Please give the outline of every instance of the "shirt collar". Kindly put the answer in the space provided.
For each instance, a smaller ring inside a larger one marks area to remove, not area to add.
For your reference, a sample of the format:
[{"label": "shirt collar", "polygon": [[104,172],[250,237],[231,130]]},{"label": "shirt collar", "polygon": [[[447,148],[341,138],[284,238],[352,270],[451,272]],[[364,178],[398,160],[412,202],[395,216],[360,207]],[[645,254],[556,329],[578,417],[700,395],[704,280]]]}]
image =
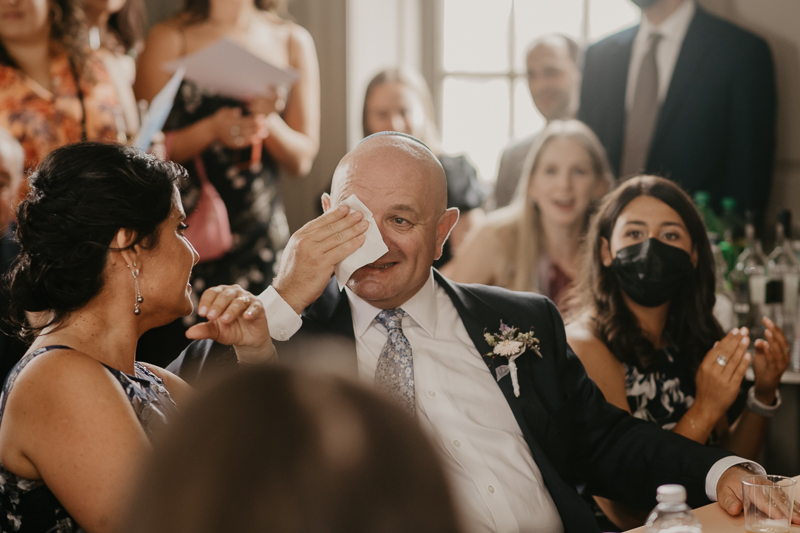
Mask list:
[{"label": "shirt collar", "polygon": [[684,0],[682,4],[666,19],[660,24],[656,26],[649,22],[646,16],[642,16],[639,31],[637,35],[637,40],[643,40],[646,42],[652,32],[657,32],[662,35],[663,39],[674,40],[677,42],[681,42],[687,31],[696,10],[696,8],[694,0]]},{"label": "shirt collar", "polygon": [[[428,335],[435,336],[437,319],[436,283],[431,269],[428,279],[421,289],[405,303],[400,306],[416,324],[423,328]],[[344,288],[349,301],[354,325],[354,331],[357,337],[361,337],[375,320],[381,310],[360,298],[347,287]]]}]

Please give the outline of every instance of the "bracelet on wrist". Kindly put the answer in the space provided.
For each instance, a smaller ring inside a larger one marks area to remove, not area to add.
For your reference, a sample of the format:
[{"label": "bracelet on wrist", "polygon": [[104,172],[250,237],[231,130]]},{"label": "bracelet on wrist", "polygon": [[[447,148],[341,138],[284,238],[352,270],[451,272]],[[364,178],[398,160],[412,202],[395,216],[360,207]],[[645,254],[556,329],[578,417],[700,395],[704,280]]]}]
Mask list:
[{"label": "bracelet on wrist", "polygon": [[753,385],[748,391],[746,405],[747,409],[760,416],[766,417],[768,418],[773,416],[781,404],[781,398],[780,393],[777,389],[775,392],[775,400],[772,405],[765,405],[755,397],[755,388]]}]

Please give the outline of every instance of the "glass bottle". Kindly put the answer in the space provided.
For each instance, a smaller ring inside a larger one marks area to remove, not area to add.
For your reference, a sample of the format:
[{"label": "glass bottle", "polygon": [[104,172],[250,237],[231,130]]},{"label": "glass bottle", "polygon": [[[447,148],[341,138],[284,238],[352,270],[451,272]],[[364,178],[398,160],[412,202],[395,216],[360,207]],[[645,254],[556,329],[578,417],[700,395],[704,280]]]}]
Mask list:
[{"label": "glass bottle", "polygon": [[650,513],[645,523],[645,533],[702,533],[702,527],[693,514],[691,509],[686,503],[686,491],[682,485],[663,485],[657,488],[657,498],[658,503],[654,510]]},{"label": "glass bottle", "polygon": [[746,244],[744,249],[737,259],[734,269],[730,272],[728,277],[734,293],[734,311],[737,316],[737,327],[748,327],[751,331],[750,337],[754,339],[764,332],[761,318],[764,314],[764,308],[766,293],[766,280],[767,260],[762,251],[760,241],[756,238],[752,212],[746,212],[745,227]]},{"label": "glass bottle", "polygon": [[704,191],[697,191],[694,195],[694,202],[703,219],[709,239],[713,243],[718,243],[723,235],[723,229],[720,221],[712,209],[709,204],[710,196],[708,192]]},{"label": "glass bottle", "polygon": [[791,211],[785,210],[779,213],[776,228],[776,246],[768,257],[767,306],[767,312],[776,324],[782,328],[792,349],[792,368],[800,371],[800,346],[795,347],[798,312],[798,292],[800,288],[800,262],[794,252],[791,241]]},{"label": "glass bottle", "polygon": [[715,317],[726,332],[737,326],[736,316],[734,312],[734,299],[732,294],[728,287],[728,283],[726,279],[726,275],[728,268],[727,262],[723,256],[723,253],[718,244],[712,244],[711,246],[715,262],[715,276],[716,280],[715,287],[715,305],[713,311]]},{"label": "glass bottle", "polygon": [[[723,236],[733,247],[734,253],[738,256],[744,248],[746,243],[745,238],[745,222],[740,218],[736,212],[737,203],[735,198],[729,197],[724,197],[721,201],[723,212],[719,218],[722,226]],[[730,232],[728,236],[726,232]]]}]

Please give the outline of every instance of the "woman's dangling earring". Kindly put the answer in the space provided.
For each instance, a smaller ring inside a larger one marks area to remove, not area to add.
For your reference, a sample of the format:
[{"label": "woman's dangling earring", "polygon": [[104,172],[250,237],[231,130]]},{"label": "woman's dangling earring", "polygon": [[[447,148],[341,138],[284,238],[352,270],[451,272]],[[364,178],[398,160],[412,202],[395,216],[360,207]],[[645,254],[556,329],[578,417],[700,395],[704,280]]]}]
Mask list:
[{"label": "woman's dangling earring", "polygon": [[[131,269],[131,273],[134,279],[135,289],[135,297],[134,314],[139,315],[141,313],[139,304],[143,303],[143,298],[140,293],[138,280],[139,270],[136,266],[135,261],[133,264],[133,269]],[[130,268],[130,265],[127,266]]]}]

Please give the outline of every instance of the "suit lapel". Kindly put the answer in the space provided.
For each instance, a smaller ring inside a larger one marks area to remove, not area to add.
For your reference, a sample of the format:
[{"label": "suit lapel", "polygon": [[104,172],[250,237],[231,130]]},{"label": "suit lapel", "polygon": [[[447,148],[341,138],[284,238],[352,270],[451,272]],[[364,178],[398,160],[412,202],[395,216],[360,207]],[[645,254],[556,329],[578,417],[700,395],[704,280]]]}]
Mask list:
[{"label": "suit lapel", "polygon": [[607,150],[613,173],[618,174],[621,161],[626,119],[626,103],[627,82],[634,39],[638,31],[638,25],[618,36],[613,43],[614,49],[607,54],[613,60],[608,62],[607,71],[602,74],[608,85],[606,93],[610,97],[603,103],[609,108],[606,116],[617,118],[610,123],[611,134],[606,137],[609,143]]},{"label": "suit lapel", "polygon": [[[661,107],[650,147],[659,146],[668,132],[670,125],[675,118],[692,87],[692,82],[697,79],[697,73],[707,62],[714,52],[708,41],[705,27],[709,16],[698,4],[695,14],[690,24],[681,47],[664,102]],[[658,172],[662,169],[655,169],[648,166],[647,171]],[[653,155],[652,147],[649,156]]]},{"label": "suit lapel", "polygon": [[[435,279],[450,297],[473,343],[496,380],[498,367],[507,364],[507,360],[502,356],[491,357],[492,349],[485,340],[484,333],[488,331],[495,332],[499,330],[501,320],[510,326],[514,324],[475,295],[467,292],[464,288],[447,280],[435,271]],[[519,398],[514,395],[512,382],[510,376],[505,376],[497,382],[515,417],[526,438],[533,439],[534,433],[537,438],[543,438],[546,431],[547,421],[547,412],[542,404],[535,386],[529,378],[531,374],[530,366],[536,356],[532,354],[527,354],[533,357],[523,356],[516,360],[520,382],[521,395]],[[532,415],[538,420],[534,428],[529,428],[528,421],[523,414],[523,401],[525,405],[525,411]]]}]

